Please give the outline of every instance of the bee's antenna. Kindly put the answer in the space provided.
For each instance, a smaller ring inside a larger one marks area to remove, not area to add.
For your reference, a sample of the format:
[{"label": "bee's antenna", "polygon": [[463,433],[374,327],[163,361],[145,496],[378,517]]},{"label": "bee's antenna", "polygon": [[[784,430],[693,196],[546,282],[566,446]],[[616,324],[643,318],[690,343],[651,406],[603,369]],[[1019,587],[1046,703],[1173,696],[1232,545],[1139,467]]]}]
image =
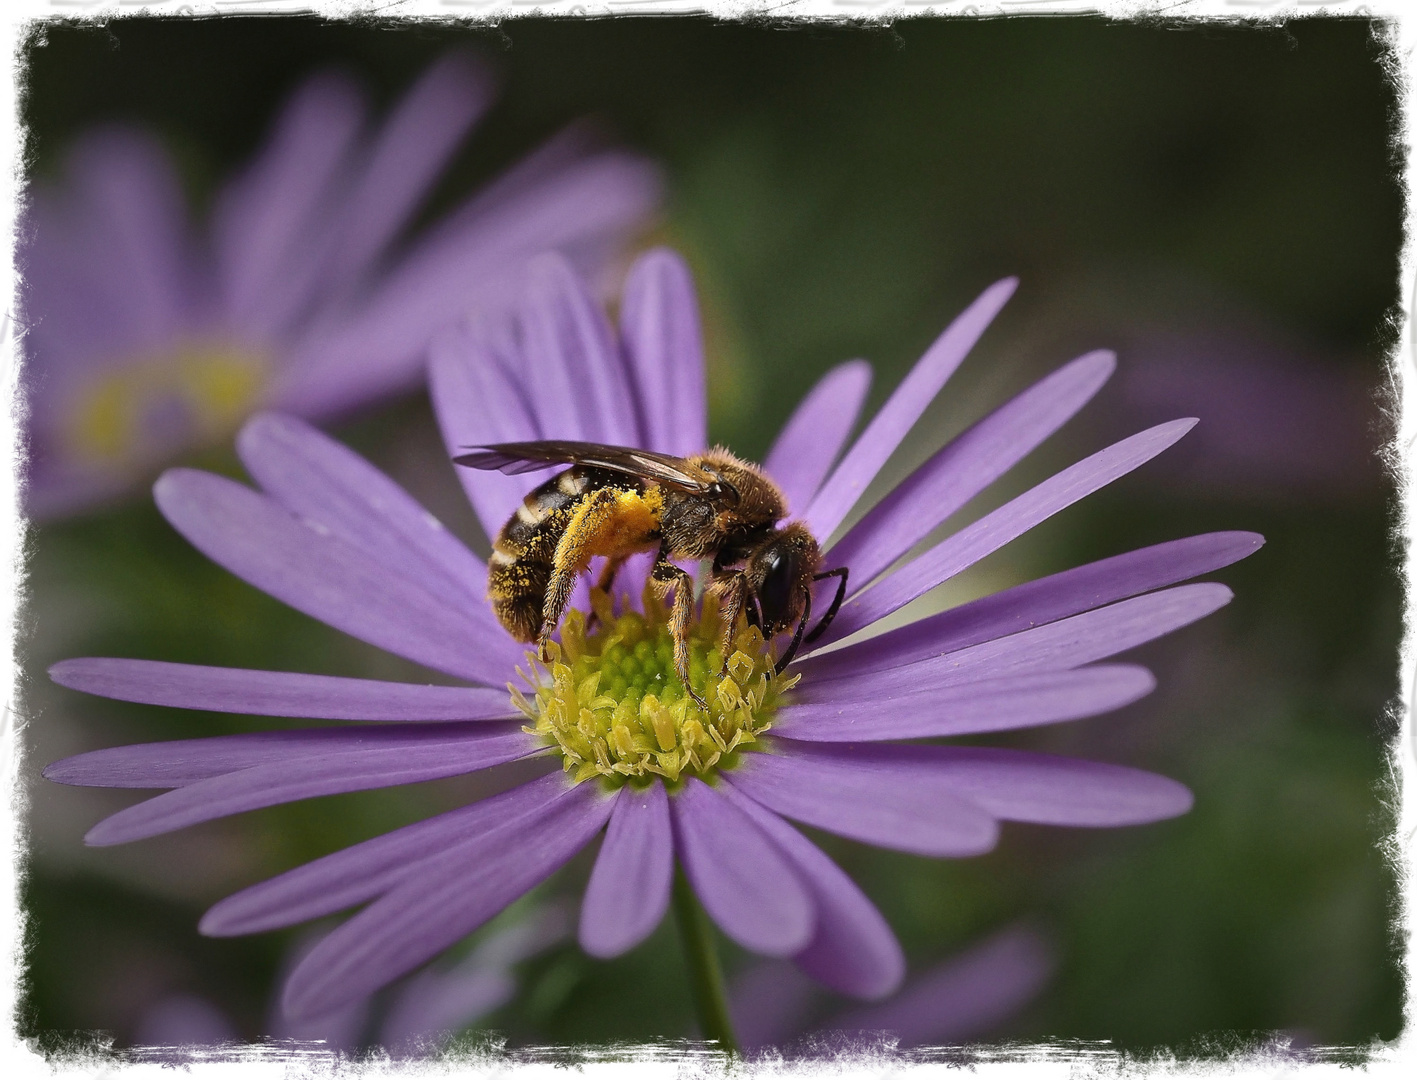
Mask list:
[{"label": "bee's antenna", "polygon": [[837,577],[839,582],[835,596],[831,605],[818,624],[804,640],[809,644],[815,642],[825,631],[834,619],[843,601],[848,575],[848,567],[842,567],[813,575],[813,582],[818,581],[831,577]]}]

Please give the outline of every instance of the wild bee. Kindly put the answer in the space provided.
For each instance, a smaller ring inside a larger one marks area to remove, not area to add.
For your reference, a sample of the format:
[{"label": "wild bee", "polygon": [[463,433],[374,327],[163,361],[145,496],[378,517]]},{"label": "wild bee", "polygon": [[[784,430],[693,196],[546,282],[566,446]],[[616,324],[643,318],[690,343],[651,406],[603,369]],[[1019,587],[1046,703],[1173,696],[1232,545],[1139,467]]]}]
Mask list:
[{"label": "wild bee", "polygon": [[638,449],[574,441],[536,441],[473,447],[453,460],[461,466],[519,474],[561,465],[572,466],[533,490],[498,533],[489,562],[488,590],[497,618],[516,639],[545,646],[564,614],[576,578],[596,555],[607,559],[598,587],[608,590],[618,567],[633,553],[658,549],[650,580],[663,596],[675,592],[670,622],[676,673],[686,690],[703,706],[690,686],[687,631],[693,608],[693,580],[671,559],[712,559],[712,579],[707,589],[719,599],[724,630],[723,655],[727,658],[740,613],[768,639],[796,625],[792,640],[775,667],[779,674],[796,654],[811,616],[812,583],[831,577],[839,579],[834,601],[805,641],[814,642],[832,621],[844,597],[847,568],[819,572],[821,554],[816,540],[802,523],[777,524],[788,512],[782,492],[760,469],[719,447],[685,459]]}]

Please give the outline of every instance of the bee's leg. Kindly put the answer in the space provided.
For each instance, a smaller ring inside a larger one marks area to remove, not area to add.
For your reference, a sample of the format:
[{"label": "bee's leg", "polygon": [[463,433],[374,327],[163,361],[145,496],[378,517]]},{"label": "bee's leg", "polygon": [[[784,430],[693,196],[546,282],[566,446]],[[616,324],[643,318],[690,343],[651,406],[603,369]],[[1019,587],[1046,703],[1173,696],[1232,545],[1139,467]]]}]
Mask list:
[{"label": "bee's leg", "polygon": [[803,602],[804,606],[802,616],[798,623],[792,639],[785,653],[777,662],[775,666],[775,673],[780,675],[795,656],[803,637],[804,628],[810,619],[811,609],[811,592],[809,588],[804,590]]},{"label": "bee's leg", "polygon": [[[731,648],[736,635],[738,617],[745,609],[745,599],[748,595],[746,576],[743,572],[738,571],[716,579],[710,586],[710,591],[719,596],[721,601],[720,614],[721,624],[720,647],[723,663],[720,675],[726,672]],[[752,624],[756,614],[751,603],[746,606],[748,621]]]},{"label": "bee's leg", "polygon": [[809,644],[813,643],[824,633],[835,617],[843,601],[848,575],[848,567],[842,567],[813,575],[813,581],[819,581],[831,577],[837,577],[839,581],[836,593],[832,603],[829,608],[815,628],[806,636],[805,641]]},{"label": "bee's leg", "polygon": [[652,579],[664,595],[672,587],[675,592],[670,626],[674,647],[675,670],[685,690],[700,708],[707,710],[709,705],[692,689],[689,673],[689,652],[687,634],[693,607],[693,580],[687,572],[669,561],[667,551],[662,548],[652,573]]},{"label": "bee's leg", "polygon": [[614,515],[621,493],[611,488],[601,488],[586,496],[573,514],[557,544],[553,560],[553,568],[547,585],[542,612],[542,621],[538,643],[545,661],[547,643],[559,624],[569,602],[578,575],[588,562],[597,533]]},{"label": "bee's leg", "polygon": [[[614,556],[607,559],[596,582],[594,588],[605,593],[609,596],[611,587],[618,571],[626,560],[628,556]],[[598,616],[593,607],[586,617],[586,626],[587,630],[593,629],[598,621]]]}]

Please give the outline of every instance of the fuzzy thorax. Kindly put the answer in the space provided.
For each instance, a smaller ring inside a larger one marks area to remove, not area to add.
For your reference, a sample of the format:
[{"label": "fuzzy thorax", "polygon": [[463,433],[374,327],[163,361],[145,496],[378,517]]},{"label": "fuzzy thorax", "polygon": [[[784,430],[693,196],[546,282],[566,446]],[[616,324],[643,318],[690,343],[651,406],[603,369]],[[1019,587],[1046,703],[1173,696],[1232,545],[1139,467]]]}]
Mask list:
[{"label": "fuzzy thorax", "polygon": [[550,642],[547,666],[532,659],[528,694],[511,687],[514,703],[532,723],[525,729],[557,748],[576,783],[597,776],[614,787],[632,778],[660,777],[673,784],[688,776],[705,777],[731,764],[769,728],[781,698],[797,679],[775,675],[771,651],[756,627],[740,628],[724,671],[717,604],[712,596],[704,598],[702,617],[689,628],[690,684],[709,705],[706,712],[686,693],[674,671],[673,648],[666,611],[650,589],[645,590],[644,613],[628,610],[616,617],[606,594],[593,589],[591,602],[598,621],[590,633],[584,612],[571,611],[563,624],[560,643]]}]

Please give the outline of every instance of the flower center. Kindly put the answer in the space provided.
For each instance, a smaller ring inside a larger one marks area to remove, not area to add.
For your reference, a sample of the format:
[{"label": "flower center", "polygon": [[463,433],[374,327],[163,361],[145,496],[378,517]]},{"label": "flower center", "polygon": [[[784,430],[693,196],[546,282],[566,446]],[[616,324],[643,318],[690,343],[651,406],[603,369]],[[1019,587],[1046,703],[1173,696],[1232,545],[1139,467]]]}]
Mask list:
[{"label": "flower center", "polygon": [[702,777],[732,765],[740,751],[751,747],[770,726],[781,697],[798,679],[775,675],[773,658],[760,632],[751,626],[738,632],[726,665],[718,644],[721,625],[714,597],[705,598],[702,617],[688,628],[690,686],[708,706],[705,710],[686,692],[675,672],[673,645],[665,609],[649,588],[645,590],[644,613],[629,611],[615,617],[607,594],[592,590],[596,629],[588,634],[586,614],[572,610],[564,620],[560,643],[549,644],[549,670],[532,660],[529,696],[512,687],[514,703],[533,723],[525,729],[557,747],[575,783],[598,776],[612,785],[657,775],[673,783],[688,775]]},{"label": "flower center", "polygon": [[189,444],[214,441],[230,434],[254,405],[266,382],[268,364],[260,354],[230,345],[194,342],[163,355],[124,363],[87,383],[77,394],[68,424],[68,448],[75,457],[108,465],[144,465]]}]

